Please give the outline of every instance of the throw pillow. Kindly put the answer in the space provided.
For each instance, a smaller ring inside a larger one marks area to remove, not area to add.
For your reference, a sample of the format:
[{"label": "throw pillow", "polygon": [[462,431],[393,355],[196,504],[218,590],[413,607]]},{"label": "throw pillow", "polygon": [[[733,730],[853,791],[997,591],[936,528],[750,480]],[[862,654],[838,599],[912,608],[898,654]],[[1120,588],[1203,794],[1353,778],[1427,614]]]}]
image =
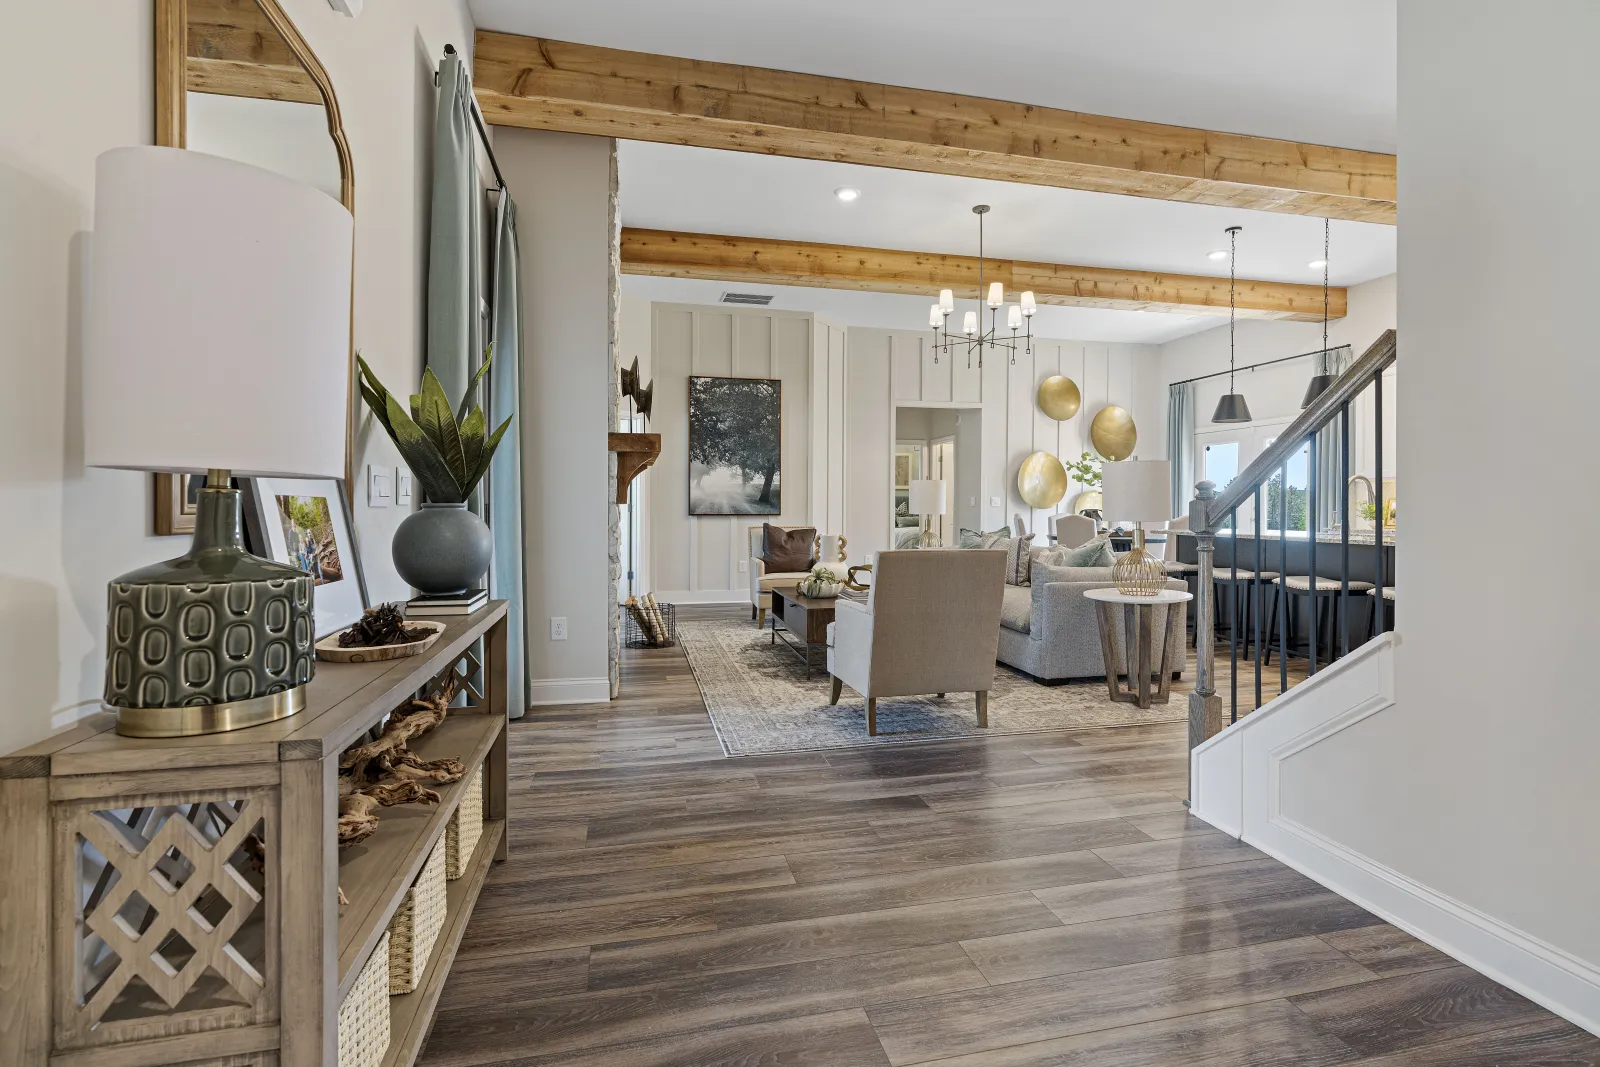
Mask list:
[{"label": "throw pillow", "polygon": [[1115,557],[1110,545],[1110,533],[1102,533],[1079,547],[1070,549],[1061,549],[1058,565],[1070,567],[1109,567],[1115,564]]},{"label": "throw pillow", "polygon": [[1007,552],[1006,563],[1006,584],[1017,586],[1029,585],[1031,572],[1031,544],[1034,534],[1007,539],[1004,543]]},{"label": "throw pillow", "polygon": [[1012,538],[1011,528],[1007,527],[990,532],[974,531],[964,528],[959,531],[959,547],[965,549],[986,549],[999,547],[998,542]]},{"label": "throw pillow", "polygon": [[763,558],[769,571],[782,573],[807,572],[811,569],[816,531],[814,527],[801,528],[790,530],[763,523]]}]

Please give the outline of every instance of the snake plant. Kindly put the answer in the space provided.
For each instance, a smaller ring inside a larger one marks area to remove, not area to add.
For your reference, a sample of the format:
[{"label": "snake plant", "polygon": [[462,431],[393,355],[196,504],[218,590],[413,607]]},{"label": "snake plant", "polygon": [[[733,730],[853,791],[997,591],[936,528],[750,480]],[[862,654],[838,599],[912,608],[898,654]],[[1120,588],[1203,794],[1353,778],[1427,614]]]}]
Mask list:
[{"label": "snake plant", "polygon": [[469,384],[455,414],[432,368],[424,370],[419,393],[409,397],[409,411],[385,388],[359,354],[360,389],[367,404],[421,484],[426,500],[435,503],[464,503],[488,471],[494,453],[511,422],[510,416],[490,435],[481,406],[467,408],[492,360],[492,348]]}]

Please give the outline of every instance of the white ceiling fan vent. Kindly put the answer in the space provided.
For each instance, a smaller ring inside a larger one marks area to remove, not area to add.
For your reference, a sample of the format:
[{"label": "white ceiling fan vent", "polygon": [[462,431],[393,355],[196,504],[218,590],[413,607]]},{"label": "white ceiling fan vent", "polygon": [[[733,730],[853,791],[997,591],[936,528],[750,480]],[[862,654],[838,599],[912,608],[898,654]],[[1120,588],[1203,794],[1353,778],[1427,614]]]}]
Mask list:
[{"label": "white ceiling fan vent", "polygon": [[721,295],[720,302],[728,304],[766,306],[770,304],[773,299],[773,294],[764,294],[725,292]]}]

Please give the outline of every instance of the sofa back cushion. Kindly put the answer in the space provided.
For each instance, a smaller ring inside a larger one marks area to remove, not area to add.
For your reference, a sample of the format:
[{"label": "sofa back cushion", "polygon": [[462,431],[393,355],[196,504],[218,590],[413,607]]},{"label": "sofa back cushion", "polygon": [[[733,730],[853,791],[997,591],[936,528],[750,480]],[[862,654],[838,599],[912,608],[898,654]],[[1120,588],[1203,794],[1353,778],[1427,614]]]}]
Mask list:
[{"label": "sofa back cushion", "polygon": [[1078,568],[1087,568],[1110,567],[1116,562],[1110,544],[1109,533],[1103,533],[1077,547],[1058,550],[1059,565]]},{"label": "sofa back cushion", "polygon": [[1049,584],[1064,583],[1088,586],[1108,586],[1113,584],[1111,567],[1072,567],[1039,562],[1033,566],[1031,589],[1035,619],[1033,630],[1037,631],[1042,614],[1044,590]]}]

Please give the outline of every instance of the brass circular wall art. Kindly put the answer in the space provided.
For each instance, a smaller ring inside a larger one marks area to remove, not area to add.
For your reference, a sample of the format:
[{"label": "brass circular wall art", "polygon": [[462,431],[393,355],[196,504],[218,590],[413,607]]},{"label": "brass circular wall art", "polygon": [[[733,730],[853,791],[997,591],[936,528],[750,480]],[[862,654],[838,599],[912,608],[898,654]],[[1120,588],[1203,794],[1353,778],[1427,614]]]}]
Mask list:
[{"label": "brass circular wall art", "polygon": [[1043,451],[1031,454],[1021,465],[1017,478],[1018,491],[1023,500],[1034,509],[1051,509],[1064,497],[1068,483],[1065,468],[1055,456]]},{"label": "brass circular wall art", "polygon": [[1077,415],[1081,405],[1081,393],[1076,383],[1063,375],[1053,375],[1043,380],[1037,389],[1037,404],[1042,412],[1056,421],[1066,421]]},{"label": "brass circular wall art", "polygon": [[1081,514],[1091,511],[1100,512],[1103,506],[1103,497],[1100,489],[1086,489],[1078,494],[1073,505],[1074,513]]},{"label": "brass circular wall art", "polygon": [[1127,460],[1133,454],[1137,440],[1137,430],[1131,414],[1121,406],[1109,405],[1100,410],[1092,421],[1090,429],[1091,442],[1097,453],[1106,460],[1115,461]]}]

